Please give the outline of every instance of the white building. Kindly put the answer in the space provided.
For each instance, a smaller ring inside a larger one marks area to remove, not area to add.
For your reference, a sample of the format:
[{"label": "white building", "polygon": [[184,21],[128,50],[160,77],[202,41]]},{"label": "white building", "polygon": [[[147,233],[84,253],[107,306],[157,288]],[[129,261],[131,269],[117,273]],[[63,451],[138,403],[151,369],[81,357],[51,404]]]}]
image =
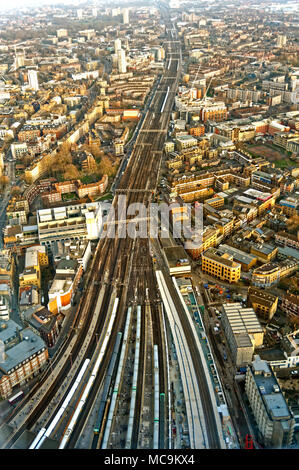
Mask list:
[{"label": "white building", "polygon": [[100,202],[92,202],[94,203],[78,204],[69,206],[38,210],[37,213],[39,239],[41,244],[50,246],[52,242],[59,240],[63,241],[76,240],[94,240],[99,238],[102,228],[102,210]]},{"label": "white building", "polygon": [[39,87],[37,75],[37,71],[33,70],[29,70],[28,73],[28,77],[29,87],[36,91],[39,90]]},{"label": "white building", "polygon": [[18,159],[21,155],[27,153],[28,151],[27,142],[17,142],[11,144],[11,152],[14,159]]},{"label": "white building", "polygon": [[15,61],[15,65],[16,69],[17,69],[24,66],[25,64],[25,53],[23,52],[18,52],[20,53],[16,53]]},{"label": "white building", "polygon": [[7,300],[4,296],[0,295],[0,321],[8,321],[9,319],[9,305]]},{"label": "white building", "polygon": [[128,24],[129,22],[129,10],[128,8],[124,8],[122,12],[123,16],[123,24]]},{"label": "white building", "polygon": [[118,37],[114,42],[114,48],[116,55],[120,49],[121,51],[121,41]]},{"label": "white building", "polygon": [[118,62],[118,69],[119,73],[126,73],[127,71],[126,62],[126,58],[125,51],[122,49],[121,49],[117,52]]},{"label": "white building", "polygon": [[286,45],[286,41],[287,39],[285,35],[278,35],[277,40],[277,47],[284,47]]},{"label": "white building", "polygon": [[243,308],[240,303],[222,304],[222,323],[227,341],[228,341],[234,361],[237,367],[243,366],[251,362],[255,347],[260,347],[263,343],[263,339],[264,333],[259,321],[253,308]]}]

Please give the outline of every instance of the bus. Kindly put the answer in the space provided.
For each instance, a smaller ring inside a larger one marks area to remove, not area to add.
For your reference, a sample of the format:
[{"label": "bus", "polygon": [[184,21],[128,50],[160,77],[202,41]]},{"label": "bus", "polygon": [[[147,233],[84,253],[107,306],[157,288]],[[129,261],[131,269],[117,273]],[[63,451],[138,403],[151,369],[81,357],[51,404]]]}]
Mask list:
[{"label": "bus", "polygon": [[23,391],[21,391],[19,392],[10,398],[8,400],[9,404],[12,405],[13,405],[23,397],[24,395]]}]

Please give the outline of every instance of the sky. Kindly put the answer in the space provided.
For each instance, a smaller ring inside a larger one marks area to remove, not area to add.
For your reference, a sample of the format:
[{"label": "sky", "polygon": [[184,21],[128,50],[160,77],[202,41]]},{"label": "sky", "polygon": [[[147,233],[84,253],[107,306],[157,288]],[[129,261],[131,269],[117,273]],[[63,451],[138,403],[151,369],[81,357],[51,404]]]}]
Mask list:
[{"label": "sky", "polygon": [[[77,0],[8,0],[10,1],[4,0],[0,0],[0,11],[3,11],[7,9],[22,8],[30,6],[34,6],[37,7],[41,5],[64,3],[65,4],[75,4]],[[77,4],[80,4],[80,1],[77,1]]]}]

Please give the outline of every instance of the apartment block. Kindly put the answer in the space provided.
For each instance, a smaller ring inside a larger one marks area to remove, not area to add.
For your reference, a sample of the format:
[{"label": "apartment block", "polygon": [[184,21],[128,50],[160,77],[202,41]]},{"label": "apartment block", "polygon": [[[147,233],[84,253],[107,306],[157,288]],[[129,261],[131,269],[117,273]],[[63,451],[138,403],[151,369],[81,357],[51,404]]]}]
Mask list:
[{"label": "apartment block", "polygon": [[298,269],[298,261],[294,259],[287,259],[280,263],[274,262],[267,263],[260,267],[255,269],[252,274],[251,281],[252,285],[263,288],[270,287],[278,282],[282,278],[289,275],[294,272]]},{"label": "apartment block", "polygon": [[281,310],[285,312],[286,313],[289,320],[292,324],[299,324],[299,295],[291,294],[292,293],[288,293],[282,297],[282,301],[280,306]]},{"label": "apartment block", "polygon": [[253,308],[257,315],[261,317],[266,321],[271,320],[275,313],[277,309],[278,297],[272,294],[261,289],[250,286],[248,290],[248,305]]},{"label": "apartment block", "polygon": [[29,328],[22,329],[15,321],[10,320],[0,325],[0,339],[4,345],[4,362],[0,362],[0,394],[3,399],[8,398],[12,393],[14,388],[19,385],[23,386],[33,377],[38,375],[46,364],[48,359],[48,351],[44,341]]},{"label": "apartment block", "polygon": [[240,279],[241,273],[241,265],[233,261],[233,257],[226,253],[224,254],[213,248],[210,248],[202,254],[202,271],[212,276],[227,282],[232,283],[236,282]]},{"label": "apartment block", "polygon": [[255,356],[255,358],[251,365],[247,368],[245,383],[245,391],[247,396],[256,421],[261,439],[265,447],[274,448],[284,448],[291,444],[293,436],[295,421],[294,417],[288,406],[274,374],[271,368],[266,361],[261,360],[259,356]]}]

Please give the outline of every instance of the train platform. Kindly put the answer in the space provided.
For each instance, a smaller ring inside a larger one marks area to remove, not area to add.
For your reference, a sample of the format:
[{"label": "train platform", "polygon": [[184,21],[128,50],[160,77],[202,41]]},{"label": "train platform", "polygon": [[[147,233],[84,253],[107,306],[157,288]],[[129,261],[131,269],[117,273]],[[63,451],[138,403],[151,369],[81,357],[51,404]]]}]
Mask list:
[{"label": "train platform", "polygon": [[[225,399],[221,383],[215,362],[211,350],[204,326],[202,316],[204,307],[202,302],[202,307],[198,305],[194,291],[190,291],[181,294],[189,311],[195,327],[201,347],[202,353],[205,361],[206,369],[208,372],[213,389],[213,392],[216,400],[217,408],[220,417],[224,440],[226,444],[227,448],[239,448],[237,436],[236,436]],[[197,297],[202,300],[201,296],[198,292]]]},{"label": "train platform", "polygon": [[[28,449],[32,442],[35,438],[37,434],[33,432],[28,430],[25,430],[12,446],[11,449]],[[44,442],[42,446],[39,448],[46,450],[58,449],[59,443],[59,442],[53,439],[51,439],[47,438]]]},{"label": "train platform", "polygon": [[172,430],[172,439],[175,449],[179,449],[186,448],[190,445],[189,436],[186,432],[186,428],[188,431],[188,427],[186,415],[186,409],[184,405],[184,401],[183,388],[181,379],[179,371],[179,366],[177,361],[174,357],[173,351],[173,347],[170,349],[171,353],[170,380],[172,385],[173,394],[172,394],[174,410],[174,414],[172,418],[171,428]]}]

